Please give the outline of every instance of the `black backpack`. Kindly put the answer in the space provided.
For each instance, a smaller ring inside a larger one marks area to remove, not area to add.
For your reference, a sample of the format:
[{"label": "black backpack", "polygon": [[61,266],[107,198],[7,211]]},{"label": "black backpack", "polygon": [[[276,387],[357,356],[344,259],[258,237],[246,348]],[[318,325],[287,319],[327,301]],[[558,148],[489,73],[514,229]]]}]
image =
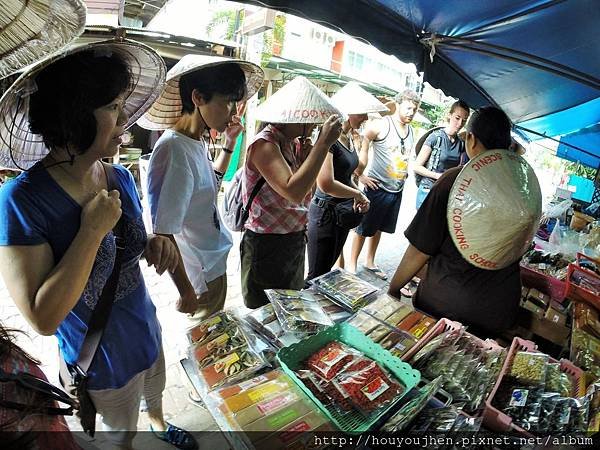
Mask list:
[{"label": "black backpack", "polygon": [[[423,136],[420,137],[415,147],[416,155],[417,157],[425,142],[430,135],[443,129],[445,127],[434,127],[426,132]],[[431,170],[431,164],[435,157],[434,152],[439,151],[442,140],[442,136],[437,132],[437,138],[433,147],[432,148],[432,153],[426,165],[427,169]],[[415,181],[417,186],[419,186],[421,181],[424,177],[416,173],[415,174]]]}]

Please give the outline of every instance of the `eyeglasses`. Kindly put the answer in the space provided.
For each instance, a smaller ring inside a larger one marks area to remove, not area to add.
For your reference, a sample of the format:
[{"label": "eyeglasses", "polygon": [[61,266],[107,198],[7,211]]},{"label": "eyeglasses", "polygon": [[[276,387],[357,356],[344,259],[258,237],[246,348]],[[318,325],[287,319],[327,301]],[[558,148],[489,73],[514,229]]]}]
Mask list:
[{"label": "eyeglasses", "polygon": [[22,373],[14,374],[5,372],[0,369],[0,382],[13,382],[26,389],[34,391],[43,395],[49,400],[52,400],[69,406],[63,407],[31,405],[0,399],[0,406],[12,409],[22,410],[32,410],[49,415],[73,415],[73,409],[77,406],[77,402],[61,389],[42,379],[28,373]]}]

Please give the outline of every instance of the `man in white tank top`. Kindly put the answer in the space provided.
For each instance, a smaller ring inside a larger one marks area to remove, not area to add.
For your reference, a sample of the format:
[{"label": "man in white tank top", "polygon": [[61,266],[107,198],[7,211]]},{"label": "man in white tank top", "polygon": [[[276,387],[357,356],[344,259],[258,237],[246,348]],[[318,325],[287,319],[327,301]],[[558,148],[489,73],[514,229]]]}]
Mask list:
[{"label": "man in white tank top", "polygon": [[[394,233],[398,216],[404,184],[408,173],[408,159],[414,145],[414,132],[410,124],[419,107],[420,98],[415,92],[408,90],[397,95],[395,99],[395,110],[392,115],[368,122],[363,138],[360,155],[360,162],[356,172],[371,203],[370,209],[355,232],[348,270],[356,272],[358,258],[365,242],[367,239],[367,253],[365,268],[384,280],[388,276],[375,265],[375,256],[382,232]],[[363,173],[369,162],[369,149],[372,145],[372,161],[366,174]]]}]

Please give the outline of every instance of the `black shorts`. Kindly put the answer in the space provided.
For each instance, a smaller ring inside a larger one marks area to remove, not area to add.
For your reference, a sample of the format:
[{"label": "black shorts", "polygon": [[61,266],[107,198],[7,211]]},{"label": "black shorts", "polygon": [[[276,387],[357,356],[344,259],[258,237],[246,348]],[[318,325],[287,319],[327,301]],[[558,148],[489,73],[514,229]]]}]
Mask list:
[{"label": "black shorts", "polygon": [[370,201],[370,206],[360,225],[355,229],[356,233],[364,237],[369,237],[373,236],[379,231],[390,233],[394,233],[396,229],[397,220],[399,213],[402,197],[402,191],[395,193],[391,193],[381,189],[370,190],[365,190],[365,194]]}]

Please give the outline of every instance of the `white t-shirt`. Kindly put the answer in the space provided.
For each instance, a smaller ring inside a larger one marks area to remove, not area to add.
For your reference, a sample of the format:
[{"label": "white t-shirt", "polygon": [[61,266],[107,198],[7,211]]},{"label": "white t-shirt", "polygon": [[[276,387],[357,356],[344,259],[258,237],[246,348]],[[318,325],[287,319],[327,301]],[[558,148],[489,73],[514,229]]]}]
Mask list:
[{"label": "white t-shirt", "polygon": [[216,175],[204,141],[198,141],[173,130],[166,130],[156,143],[149,163],[148,174],[148,196],[154,233],[173,234],[183,258],[186,272],[197,294],[207,291],[206,283],[212,281],[225,273],[228,253],[233,244],[231,234],[223,224],[216,204],[218,187]]}]

